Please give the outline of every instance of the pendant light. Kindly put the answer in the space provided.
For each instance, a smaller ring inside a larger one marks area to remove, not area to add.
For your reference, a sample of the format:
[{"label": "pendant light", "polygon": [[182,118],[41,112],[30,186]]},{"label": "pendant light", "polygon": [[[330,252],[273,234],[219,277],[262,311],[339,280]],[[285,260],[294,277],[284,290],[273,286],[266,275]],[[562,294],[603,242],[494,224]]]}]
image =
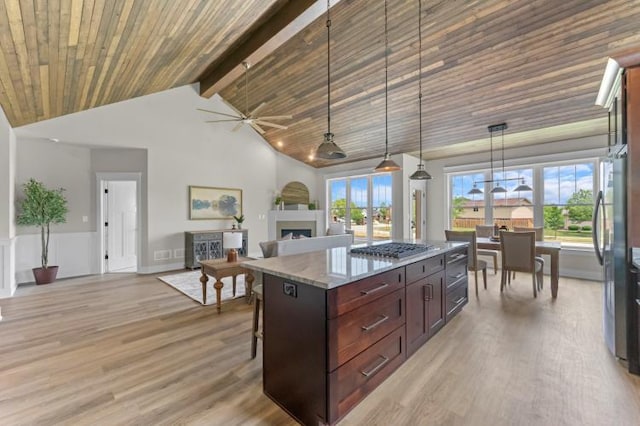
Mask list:
[{"label": "pendant light", "polygon": [[475,182],[474,181],[473,188],[467,193],[470,195],[472,195],[483,194],[482,190],[481,190],[477,187],[477,183]]},{"label": "pendant light", "polygon": [[514,192],[527,191],[531,191],[533,190],[530,186],[525,183],[525,178],[523,177],[519,179],[521,179],[521,184],[512,191]]},{"label": "pendant light", "polygon": [[387,1],[385,0],[384,4],[385,30],[384,29],[385,35],[385,153],[383,161],[373,170],[376,172],[389,172],[402,170],[400,166],[399,166],[392,160],[388,151],[388,40],[387,17]]},{"label": "pendant light", "polygon": [[331,24],[330,15],[330,0],[327,0],[327,19],[326,23],[327,31],[327,131],[324,135],[324,140],[318,147],[316,151],[316,157],[319,158],[332,160],[346,158],[346,153],[333,141],[334,135],[330,129],[330,28]]},{"label": "pendant light", "polygon": [[491,149],[491,167],[492,175],[491,179],[495,182],[495,187],[489,192],[493,194],[500,193],[505,193],[507,192],[505,188],[501,186],[499,180],[494,180],[493,163],[493,145],[492,140],[493,132],[500,130],[502,131],[502,169],[503,179],[505,179],[504,172],[504,130],[507,126],[506,123],[501,123],[503,124],[494,125],[487,127],[490,133]]},{"label": "pendant light", "polygon": [[419,140],[420,152],[419,163],[416,171],[408,178],[412,180],[428,180],[432,178],[424,169],[422,153],[422,87],[421,83],[422,77],[422,63],[421,58],[422,54],[421,35],[421,17],[422,13],[421,0],[418,0],[418,27],[419,49],[419,72],[418,76],[419,88]]}]

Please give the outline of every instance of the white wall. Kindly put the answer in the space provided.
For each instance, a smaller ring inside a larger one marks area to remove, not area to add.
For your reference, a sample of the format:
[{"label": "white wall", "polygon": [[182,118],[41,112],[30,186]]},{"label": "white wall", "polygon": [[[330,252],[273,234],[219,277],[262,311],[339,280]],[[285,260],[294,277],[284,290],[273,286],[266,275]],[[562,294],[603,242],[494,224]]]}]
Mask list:
[{"label": "white wall", "polygon": [[[467,165],[471,167],[479,166],[489,168],[489,153],[475,154],[428,161],[424,164],[426,169],[434,178],[427,184],[427,220],[426,233],[428,239],[437,240],[444,240],[444,231],[448,226],[448,192],[445,168],[459,166],[463,168]],[[524,147],[505,150],[505,165],[517,164],[540,163],[546,155],[548,160],[574,160],[580,151],[592,150],[591,155],[605,155],[606,136],[599,136],[577,139],[560,141],[531,147]],[[586,279],[600,280],[602,273],[599,265],[592,250],[575,250],[562,248],[560,258],[560,275]]]},{"label": "white wall", "polygon": [[[304,164],[290,159],[284,159],[247,125],[232,133],[233,124],[216,124],[204,123],[213,116],[195,109],[204,108],[228,113],[232,112],[217,95],[210,99],[200,98],[197,86],[185,86],[25,126],[15,129],[19,141],[26,138],[57,138],[64,142],[98,149],[109,148],[134,148],[147,150],[147,211],[143,221],[147,226],[147,235],[142,244],[149,250],[141,261],[143,273],[183,267],[183,259],[175,257],[176,249],[184,248],[184,231],[228,228],[233,222],[226,220],[189,220],[188,199],[188,185],[239,188],[243,190],[243,212],[246,218],[243,227],[249,230],[250,253],[259,253],[258,242],[267,240],[267,225],[266,214],[271,208],[274,193],[280,190],[280,183],[286,180],[299,180],[315,191],[315,171]],[[36,153],[32,159],[32,169],[46,162],[46,158]],[[155,260],[154,253],[168,250],[173,254],[170,259]],[[92,185],[96,177],[88,178],[84,170],[77,176]]]},{"label": "white wall", "polygon": [[16,139],[15,134],[1,108],[0,109],[0,298],[10,296],[14,293],[16,286],[14,275],[15,241],[15,215],[14,194],[16,162]]}]

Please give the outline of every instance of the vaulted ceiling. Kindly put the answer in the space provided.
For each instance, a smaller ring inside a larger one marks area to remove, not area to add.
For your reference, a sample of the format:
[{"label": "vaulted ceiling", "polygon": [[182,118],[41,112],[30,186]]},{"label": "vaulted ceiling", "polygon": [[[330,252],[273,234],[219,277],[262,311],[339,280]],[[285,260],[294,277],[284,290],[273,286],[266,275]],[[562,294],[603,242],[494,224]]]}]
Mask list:
[{"label": "vaulted ceiling", "polygon": [[[8,0],[0,4],[0,104],[14,127],[199,81],[202,94],[209,96],[216,91],[238,109],[245,110],[244,83],[239,62],[246,59],[254,62],[249,75],[249,109],[267,101],[260,115],[292,114],[288,130],[266,128],[265,140],[284,153],[318,168],[335,163],[310,157],[322,140],[327,124],[327,66],[326,1],[303,0],[155,1],[127,0]],[[488,125],[507,122],[505,146],[525,145],[607,133],[605,111],[593,105],[608,55],[640,45],[640,2],[633,0],[422,0],[423,100],[422,124],[425,159],[488,150]],[[348,157],[340,162],[382,157],[385,148],[384,3],[380,0],[341,0],[331,10],[331,130]],[[418,153],[418,0],[388,0],[389,23],[388,112],[389,152]]]}]

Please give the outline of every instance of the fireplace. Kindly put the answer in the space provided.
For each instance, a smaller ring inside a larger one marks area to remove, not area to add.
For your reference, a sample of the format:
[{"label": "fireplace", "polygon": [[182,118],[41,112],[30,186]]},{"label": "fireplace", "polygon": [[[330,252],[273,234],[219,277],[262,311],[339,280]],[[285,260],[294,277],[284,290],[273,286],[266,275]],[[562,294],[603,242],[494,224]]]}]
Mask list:
[{"label": "fireplace", "polygon": [[288,234],[292,234],[292,238],[296,239],[300,237],[301,236],[308,237],[312,237],[312,230],[310,229],[289,229],[283,228],[282,230],[281,228],[281,233],[280,238],[284,237]]},{"label": "fireplace", "polygon": [[278,239],[290,232],[297,236],[302,235],[313,237],[324,235],[326,230],[324,216],[325,212],[320,210],[306,211],[297,211],[293,210],[277,211],[269,211],[268,224],[268,236],[270,240]]}]

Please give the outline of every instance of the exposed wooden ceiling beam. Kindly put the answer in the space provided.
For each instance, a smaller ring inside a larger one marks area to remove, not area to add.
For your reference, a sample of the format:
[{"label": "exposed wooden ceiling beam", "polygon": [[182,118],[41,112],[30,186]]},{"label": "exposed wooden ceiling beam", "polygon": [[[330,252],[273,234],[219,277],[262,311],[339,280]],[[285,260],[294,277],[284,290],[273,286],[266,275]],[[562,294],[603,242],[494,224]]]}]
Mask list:
[{"label": "exposed wooden ceiling beam", "polygon": [[[226,87],[242,75],[244,69],[241,64],[246,61],[253,65],[260,61],[302,30],[319,17],[326,12],[326,0],[289,0],[282,4],[278,4],[265,14],[266,19],[262,19],[260,24],[254,29],[250,30],[246,38],[235,48],[230,49],[229,53],[212,64],[198,79],[200,86],[200,95],[209,98]],[[330,0],[331,7],[341,0]]]}]

